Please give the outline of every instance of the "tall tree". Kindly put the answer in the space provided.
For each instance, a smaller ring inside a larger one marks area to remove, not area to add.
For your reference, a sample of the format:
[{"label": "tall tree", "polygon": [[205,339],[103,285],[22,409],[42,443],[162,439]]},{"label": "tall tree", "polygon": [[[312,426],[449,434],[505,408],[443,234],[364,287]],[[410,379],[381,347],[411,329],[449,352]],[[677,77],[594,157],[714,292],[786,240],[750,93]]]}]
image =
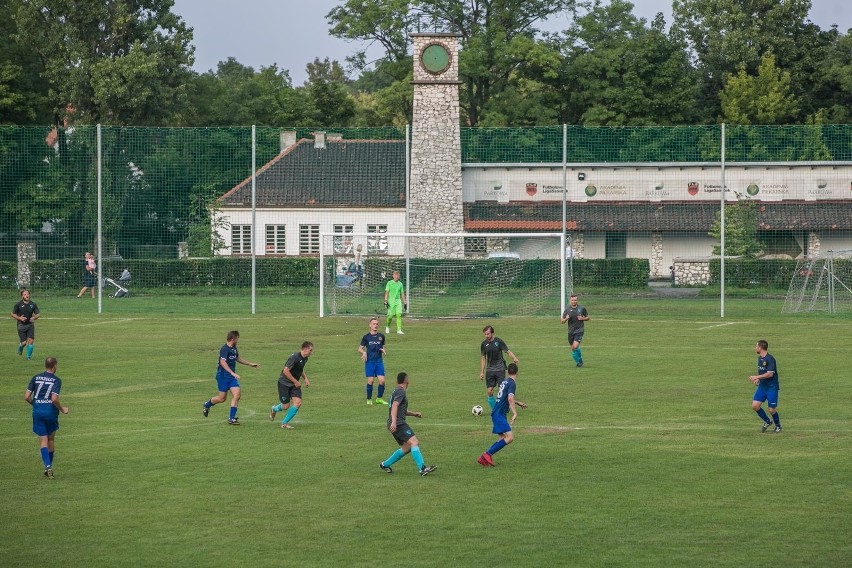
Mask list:
[{"label": "tall tree", "polygon": [[333,36],[380,44],[385,52],[385,58],[398,63],[408,58],[409,33],[420,30],[440,30],[460,33],[462,50],[459,63],[460,79],[463,83],[462,102],[463,118],[470,126],[480,123],[492,97],[506,89],[513,74],[526,64],[528,53],[538,32],[537,25],[546,18],[573,8],[575,0],[417,0],[413,1],[391,0],[348,0],[327,14]]},{"label": "tall tree", "polygon": [[797,99],[791,92],[791,82],[790,73],[777,68],[773,54],[768,54],[763,57],[756,75],[749,75],[743,65],[736,75],[730,75],[721,94],[723,120],[734,125],[760,124],[765,125],[788,124],[793,121],[799,110]]},{"label": "tall tree", "polygon": [[80,2],[76,0],[33,0],[19,3],[14,14],[18,39],[25,42],[40,59],[44,69],[43,76],[50,86],[49,96],[56,123],[60,124],[62,116],[69,114],[78,121],[141,125],[158,124],[169,118],[178,108],[184,94],[184,87],[192,61],[192,32],[172,10],[173,0],[108,0],[97,2]]},{"label": "tall tree", "polygon": [[47,100],[48,87],[41,75],[43,69],[40,60],[33,54],[29,44],[18,40],[18,32],[16,22],[12,16],[14,12],[12,2],[0,2],[0,44],[3,48],[0,52],[0,124],[50,124],[51,115]]}]

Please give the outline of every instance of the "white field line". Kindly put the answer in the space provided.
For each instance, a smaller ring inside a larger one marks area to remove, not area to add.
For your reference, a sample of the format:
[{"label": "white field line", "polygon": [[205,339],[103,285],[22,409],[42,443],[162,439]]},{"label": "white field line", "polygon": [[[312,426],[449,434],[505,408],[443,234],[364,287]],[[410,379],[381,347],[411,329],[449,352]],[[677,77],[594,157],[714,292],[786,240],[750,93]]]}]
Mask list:
[{"label": "white field line", "polygon": [[736,324],[740,322],[726,322],[728,323],[724,323],[706,326],[704,327],[698,328],[698,330],[704,330],[713,328],[720,327],[728,326]]}]

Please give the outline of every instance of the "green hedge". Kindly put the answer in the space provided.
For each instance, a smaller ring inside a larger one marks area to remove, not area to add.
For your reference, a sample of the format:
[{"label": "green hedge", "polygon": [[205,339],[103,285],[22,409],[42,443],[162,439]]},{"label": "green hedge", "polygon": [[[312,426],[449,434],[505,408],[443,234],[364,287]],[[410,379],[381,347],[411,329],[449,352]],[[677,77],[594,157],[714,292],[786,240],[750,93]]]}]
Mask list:
[{"label": "green hedge", "polygon": [[[797,264],[797,260],[738,258],[738,259],[725,259],[725,286],[735,288],[751,288],[758,287],[780,289],[788,289]],[[720,285],[721,263],[719,259],[711,259],[710,264],[710,276],[712,285]]]},{"label": "green hedge", "polygon": [[572,264],[574,277],[574,287],[603,286],[609,287],[642,288],[647,287],[650,270],[649,259],[626,258],[624,259],[574,259]]},{"label": "green hedge", "polygon": [[[117,279],[124,268],[130,269],[132,277],[131,286],[144,288],[155,287],[251,287],[251,258],[239,257],[219,257],[210,259],[156,260],[110,260],[102,263],[99,267],[101,275]],[[296,287],[315,286],[318,282],[319,263],[317,258],[289,257],[264,258],[257,257],[257,287]],[[82,286],[82,260],[35,261],[31,264],[33,284],[45,288],[71,288]]]},{"label": "green hedge", "polygon": [[2,286],[15,286],[17,275],[17,263],[10,261],[0,261],[0,282]]}]

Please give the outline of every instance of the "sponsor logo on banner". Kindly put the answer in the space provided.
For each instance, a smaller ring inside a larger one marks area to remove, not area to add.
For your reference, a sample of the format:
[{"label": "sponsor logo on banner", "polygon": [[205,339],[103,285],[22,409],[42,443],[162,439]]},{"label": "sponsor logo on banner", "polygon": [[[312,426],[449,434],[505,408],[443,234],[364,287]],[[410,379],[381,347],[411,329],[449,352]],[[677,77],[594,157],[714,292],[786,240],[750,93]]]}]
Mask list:
[{"label": "sponsor logo on banner", "polygon": [[747,194],[750,196],[755,196],[760,192],[760,188],[757,184],[751,183],[746,189]]},{"label": "sponsor logo on banner", "polygon": [[596,195],[597,194],[597,190],[596,186],[590,184],[585,187],[585,193],[588,197],[592,197]]},{"label": "sponsor logo on banner", "polygon": [[699,190],[699,186],[698,182],[689,182],[688,185],[688,191],[689,195],[694,196],[698,194]]},{"label": "sponsor logo on banner", "polygon": [[533,196],[536,195],[537,191],[537,183],[526,183],[526,192],[529,196]]}]

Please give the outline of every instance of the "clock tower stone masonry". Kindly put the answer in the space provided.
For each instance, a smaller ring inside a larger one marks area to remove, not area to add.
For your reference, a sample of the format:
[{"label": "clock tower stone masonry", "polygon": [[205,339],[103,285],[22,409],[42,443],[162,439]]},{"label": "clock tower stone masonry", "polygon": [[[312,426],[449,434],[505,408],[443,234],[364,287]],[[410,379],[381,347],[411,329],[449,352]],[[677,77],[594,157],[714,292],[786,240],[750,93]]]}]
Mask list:
[{"label": "clock tower stone masonry", "polygon": [[[446,33],[412,33],[414,61],[413,84],[413,115],[410,172],[409,233],[457,233],[464,231],[461,164],[459,87],[458,72],[458,34]],[[411,255],[417,257],[460,257],[464,255],[464,246],[461,238],[433,240],[427,239],[412,242]]]}]

